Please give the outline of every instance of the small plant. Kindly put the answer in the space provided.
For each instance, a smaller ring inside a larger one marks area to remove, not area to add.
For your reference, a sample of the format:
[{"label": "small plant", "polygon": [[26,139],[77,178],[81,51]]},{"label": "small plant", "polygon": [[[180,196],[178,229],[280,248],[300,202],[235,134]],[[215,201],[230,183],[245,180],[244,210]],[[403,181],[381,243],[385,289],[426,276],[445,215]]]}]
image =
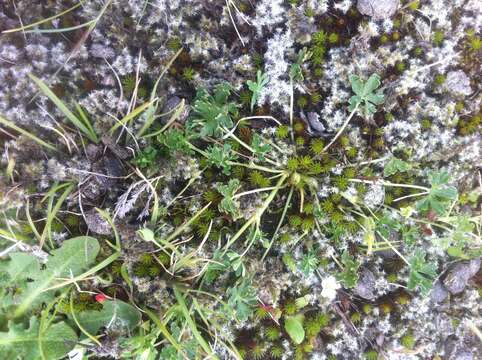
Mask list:
[{"label": "small plant", "polygon": [[250,106],[252,112],[256,104],[263,89],[269,82],[268,76],[267,75],[262,73],[260,69],[257,72],[256,80],[255,82],[250,80],[247,81],[247,85],[252,94],[251,97],[251,101]]},{"label": "small plant", "polygon": [[350,75],[350,81],[353,92],[356,94],[350,98],[349,103],[349,111],[354,111],[358,106],[363,106],[363,114],[367,117],[375,113],[376,109],[375,105],[381,105],[384,101],[384,96],[382,90],[374,91],[381,85],[380,78],[377,74],[372,74],[366,82],[363,82],[358,76],[354,75]]}]

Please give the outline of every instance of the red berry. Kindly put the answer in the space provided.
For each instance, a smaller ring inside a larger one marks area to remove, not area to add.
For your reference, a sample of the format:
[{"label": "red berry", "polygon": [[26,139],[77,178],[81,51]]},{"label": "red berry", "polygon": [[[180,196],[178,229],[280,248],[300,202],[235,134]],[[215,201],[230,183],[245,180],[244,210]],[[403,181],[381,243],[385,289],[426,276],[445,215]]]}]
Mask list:
[{"label": "red berry", "polygon": [[100,303],[104,302],[107,299],[105,295],[101,294],[96,294],[95,296],[95,300]]}]

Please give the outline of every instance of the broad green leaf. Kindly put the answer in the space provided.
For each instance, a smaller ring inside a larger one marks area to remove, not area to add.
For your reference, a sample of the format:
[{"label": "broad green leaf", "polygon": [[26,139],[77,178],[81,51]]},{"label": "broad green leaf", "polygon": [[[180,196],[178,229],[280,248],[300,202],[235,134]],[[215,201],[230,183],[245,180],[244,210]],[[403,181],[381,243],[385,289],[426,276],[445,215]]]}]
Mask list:
[{"label": "broad green leaf", "polygon": [[117,330],[123,330],[126,332],[132,331],[139,323],[141,318],[141,314],[134,306],[119,300],[107,300],[102,303],[103,308],[100,311],[92,310],[83,311],[75,314],[76,317],[81,326],[90,334],[95,335],[101,327],[115,328]]},{"label": "broad green leaf", "polygon": [[302,343],[305,337],[305,331],[303,327],[303,322],[304,318],[303,315],[298,315],[294,316],[286,317],[284,325],[286,331],[294,343],[298,344]]},{"label": "broad green leaf", "polygon": [[73,349],[77,342],[77,336],[73,329],[63,322],[54,323],[39,335],[39,325],[37,317],[31,317],[29,326],[26,330],[23,325],[10,322],[8,328],[8,332],[0,332],[0,353],[2,359],[15,360],[36,360],[43,359],[54,360],[63,358],[69,351]]},{"label": "broad green leaf", "polygon": [[[19,290],[8,294],[5,302],[17,305],[15,312],[16,318],[25,312],[34,308],[52,298],[54,292],[46,289],[56,284],[59,279],[65,279],[79,275],[93,263],[100,249],[98,241],[94,238],[86,236],[82,236],[64,241],[61,247],[52,251],[49,257],[44,269],[39,270],[40,264],[37,258],[28,259],[24,256],[20,256],[16,253],[10,254],[10,260],[7,264],[17,270],[14,274]],[[17,271],[23,267],[27,272],[21,273]]]}]

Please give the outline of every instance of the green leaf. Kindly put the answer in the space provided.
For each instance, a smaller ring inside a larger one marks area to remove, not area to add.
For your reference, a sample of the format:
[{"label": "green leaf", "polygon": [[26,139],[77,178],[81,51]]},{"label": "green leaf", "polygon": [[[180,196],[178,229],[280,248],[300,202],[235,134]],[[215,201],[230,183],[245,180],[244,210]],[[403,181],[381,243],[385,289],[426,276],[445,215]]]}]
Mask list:
[{"label": "green leaf", "polygon": [[192,109],[192,115],[186,124],[187,130],[193,130],[200,127],[199,136],[203,137],[208,136],[212,136],[219,137],[222,133],[221,128],[225,127],[228,128],[233,126],[233,122],[232,117],[238,114],[237,108],[235,104],[228,101],[231,90],[230,84],[225,83],[216,86],[213,97],[206,90],[199,90],[194,101]]},{"label": "green leaf", "polygon": [[365,116],[369,117],[368,116],[376,112],[376,108],[375,105],[381,105],[384,101],[384,97],[383,93],[380,89],[375,93],[374,91],[381,85],[380,76],[376,74],[372,74],[366,82],[363,82],[359,77],[355,75],[351,75],[349,78],[353,92],[356,94],[349,99],[349,111],[354,111],[357,106],[361,105],[361,108]]},{"label": "green leaf", "polygon": [[127,333],[133,330],[139,323],[141,319],[141,314],[134,306],[119,300],[107,300],[102,303],[102,308],[100,311],[92,310],[83,311],[75,314],[76,317],[80,325],[90,334],[95,335],[101,327],[115,328],[117,330],[121,330]]},{"label": "green leaf", "polygon": [[371,93],[381,85],[380,79],[381,80],[380,76],[377,74],[375,73],[371,75],[364,85],[363,92],[363,96],[365,96],[365,97]]},{"label": "green leaf", "polygon": [[364,85],[360,78],[358,76],[354,75],[350,75],[349,78],[353,92],[361,97],[363,94]]},{"label": "green leaf", "polygon": [[265,159],[264,155],[271,150],[269,145],[262,142],[262,138],[257,134],[255,133],[253,136],[251,143],[251,146],[254,151],[254,153],[253,153],[260,161],[264,161]]},{"label": "green leaf", "polygon": [[217,189],[223,196],[223,198],[219,204],[218,207],[220,211],[229,214],[234,218],[236,218],[238,214],[239,204],[232,198],[240,186],[240,183],[238,179],[231,179],[227,185],[221,184],[217,185]]},{"label": "green leaf", "polygon": [[228,299],[227,304],[235,313],[239,321],[246,321],[253,312],[253,307],[257,304],[256,297],[256,293],[255,289],[251,285],[251,279],[243,278],[236,286],[229,288],[226,292]]},{"label": "green leaf", "polygon": [[409,260],[409,265],[410,269],[409,274],[409,278],[407,284],[408,290],[413,290],[419,288],[423,296],[428,295],[432,286],[432,281],[436,278],[437,274],[437,268],[435,264],[431,263],[427,263],[425,259],[425,251],[420,249],[416,249]]},{"label": "green leaf", "polygon": [[286,331],[294,343],[298,344],[302,343],[305,337],[305,331],[303,327],[303,323],[304,319],[303,315],[297,315],[293,316],[288,316],[285,320],[284,326]]},{"label": "green leaf", "polygon": [[211,146],[206,150],[208,163],[222,169],[222,172],[226,175],[230,175],[231,165],[228,163],[236,159],[236,155],[232,153],[231,149],[231,145],[225,143],[222,147],[217,145]]},{"label": "green leaf", "polygon": [[387,163],[384,168],[384,176],[387,177],[395,174],[399,172],[406,172],[412,168],[411,165],[395,157],[392,157]]},{"label": "green leaf", "polygon": [[267,75],[262,73],[260,69],[257,72],[257,77],[256,82],[249,80],[247,82],[248,89],[252,92],[251,102],[250,107],[252,112],[256,104],[260,94],[263,89],[268,83],[268,79]]},{"label": "green leaf", "polygon": [[357,272],[360,265],[355,259],[354,257],[350,256],[348,252],[344,251],[341,257],[341,261],[344,266],[344,270],[335,277],[347,288],[351,288],[355,286],[358,280],[358,274]]},{"label": "green leaf", "polygon": [[34,360],[43,359],[54,360],[63,358],[67,353],[73,349],[77,342],[77,336],[73,329],[63,322],[54,323],[45,330],[41,334],[37,317],[31,317],[29,326],[26,330],[23,325],[9,322],[8,328],[8,332],[0,332],[0,353],[2,358],[7,359]]},{"label": "green leaf", "polygon": [[447,209],[451,201],[456,200],[458,195],[457,189],[455,187],[447,185],[450,177],[446,171],[442,171],[438,172],[433,172],[429,174],[429,180],[431,187],[429,194],[417,202],[417,210],[426,211],[430,209],[434,210],[439,215],[443,215]]},{"label": "green leaf", "polygon": [[302,273],[306,276],[307,276],[313,272],[318,267],[319,261],[319,260],[314,251],[310,251],[302,256],[300,264],[300,269]]},{"label": "green leaf", "polygon": [[81,236],[63,242],[61,247],[52,251],[43,270],[41,269],[39,260],[32,255],[14,253],[10,254],[10,260],[5,264],[9,270],[9,283],[15,282],[17,291],[12,290],[3,298],[3,305],[15,305],[16,309],[14,313],[16,317],[21,315],[28,310],[32,310],[43,303],[52,299],[54,294],[54,290],[46,290],[58,282],[60,278],[68,278],[78,276],[93,263],[100,249],[98,241],[94,238],[86,236]]}]

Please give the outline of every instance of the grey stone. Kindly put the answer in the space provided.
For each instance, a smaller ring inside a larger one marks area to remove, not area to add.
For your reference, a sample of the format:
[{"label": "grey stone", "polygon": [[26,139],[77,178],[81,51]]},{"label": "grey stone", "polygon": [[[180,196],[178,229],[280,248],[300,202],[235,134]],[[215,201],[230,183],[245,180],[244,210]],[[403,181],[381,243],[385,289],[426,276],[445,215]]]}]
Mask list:
[{"label": "grey stone", "polygon": [[[174,110],[179,104],[182,100],[179,96],[170,96],[166,101],[163,106],[161,113],[167,115],[161,116],[161,123],[166,124],[172,116],[178,109]],[[189,106],[185,102],[184,108],[182,112],[175,121],[183,125],[185,121],[189,114],[189,110],[190,110]]]},{"label": "grey stone", "polygon": [[475,275],[479,271],[480,267],[480,259],[472,259],[474,260],[459,262],[450,268],[447,273],[443,281],[445,288],[452,294],[458,294],[462,292],[465,288],[469,279]]},{"label": "grey stone", "polygon": [[399,0],[358,0],[357,4],[357,8],[360,13],[364,15],[370,16],[374,20],[381,20],[389,18],[394,15],[398,8],[399,4]]},{"label": "grey stone", "polygon": [[360,297],[367,300],[371,300],[375,299],[374,291],[376,279],[373,273],[369,269],[364,269],[361,274],[357,283],[354,289],[354,293]]},{"label": "grey stone", "polygon": [[103,235],[107,235],[111,233],[111,228],[107,221],[105,221],[95,209],[92,209],[84,213],[86,223],[89,230],[97,234]]},{"label": "grey stone", "polygon": [[464,96],[472,94],[472,89],[470,85],[470,80],[468,76],[461,70],[457,70],[455,71],[451,71],[447,74],[446,79],[444,85],[447,90],[455,94]]},{"label": "grey stone", "polygon": [[433,302],[436,303],[440,303],[444,301],[447,297],[448,296],[448,292],[443,286],[440,281],[437,281],[434,285],[430,293],[430,297]]}]

